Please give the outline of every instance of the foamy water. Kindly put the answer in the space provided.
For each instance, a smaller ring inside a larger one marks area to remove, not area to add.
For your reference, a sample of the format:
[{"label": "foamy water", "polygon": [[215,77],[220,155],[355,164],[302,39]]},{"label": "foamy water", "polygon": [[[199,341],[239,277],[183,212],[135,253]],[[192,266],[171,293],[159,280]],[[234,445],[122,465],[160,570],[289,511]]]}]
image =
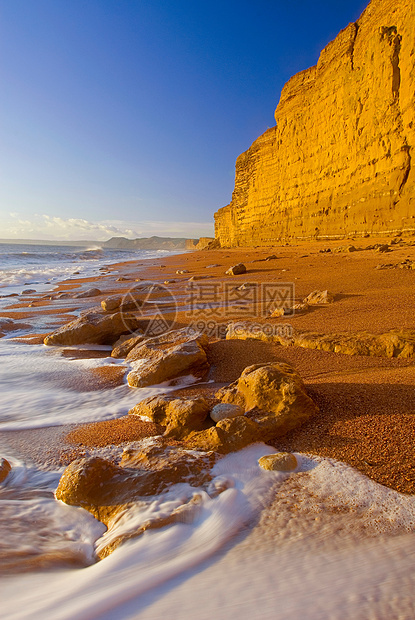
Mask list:
[{"label": "foamy water", "polygon": [[[109,357],[94,359],[69,359],[62,356],[61,349],[42,345],[29,345],[2,338],[0,342],[0,430],[14,430],[103,420],[127,414],[129,409],[148,396],[175,389],[167,385],[163,385],[155,387],[131,389],[126,382],[118,387],[96,390],[91,369],[123,365],[124,360],[119,360]],[[94,345],[94,349],[108,350],[108,356],[112,348]]]},{"label": "foamy water", "polygon": [[12,293],[19,293],[26,288],[33,288],[40,293],[49,290],[59,281],[65,278],[77,278],[90,277],[100,274],[101,267],[123,261],[147,259],[168,255],[175,252],[163,250],[122,250],[102,248],[98,245],[89,248],[73,246],[51,246],[12,244],[0,244],[0,295],[6,295]]},{"label": "foamy water", "polygon": [[[304,459],[297,472],[290,475],[264,471],[257,464],[258,457],[274,451],[263,444],[258,444],[224,458],[214,466],[212,486],[226,489],[215,498],[207,492],[181,483],[158,497],[149,498],[129,513],[126,520],[137,524],[152,516],[165,515],[197,493],[201,501],[190,520],[155,530],[146,531],[142,536],[123,545],[105,560],[89,566],[5,576],[0,585],[3,615],[10,619],[33,618],[69,619],[160,618],[293,618],[374,619],[413,618],[414,608],[412,594],[415,577],[412,570],[415,552],[412,530],[415,517],[414,497],[404,497],[370,481],[346,466],[319,459]],[[48,508],[54,525],[57,516],[63,521],[62,532],[69,532],[69,539],[80,535],[79,546],[87,559],[100,526],[93,528],[89,514],[74,526],[74,509],[56,502]],[[308,500],[302,511],[295,514],[295,499],[283,494],[289,476],[307,489]],[[328,497],[332,509],[321,520],[321,528],[310,525],[309,513],[320,514]],[[261,512],[272,520],[249,531],[246,526],[261,519]],[[291,515],[285,526],[275,527],[281,511]],[[364,515],[373,504],[380,514]],[[274,498],[281,498],[275,515]],[[11,479],[5,488],[18,484]]]}]

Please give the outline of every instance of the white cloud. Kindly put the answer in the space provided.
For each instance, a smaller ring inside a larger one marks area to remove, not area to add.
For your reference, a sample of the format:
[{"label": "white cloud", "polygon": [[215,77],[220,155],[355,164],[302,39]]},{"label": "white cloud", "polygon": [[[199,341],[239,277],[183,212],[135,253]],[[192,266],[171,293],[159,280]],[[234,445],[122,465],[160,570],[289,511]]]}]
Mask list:
[{"label": "white cloud", "polygon": [[196,238],[202,236],[213,236],[213,223],[209,222],[202,223],[192,222],[166,222],[144,221],[138,222],[119,220],[112,220],[90,221],[85,219],[65,218],[55,216],[35,214],[32,218],[22,218],[16,213],[10,213],[8,219],[0,219],[0,236],[4,239],[26,239],[65,240],[81,240],[102,241],[114,236],[123,236],[129,238],[145,237],[154,235],[163,236]]}]

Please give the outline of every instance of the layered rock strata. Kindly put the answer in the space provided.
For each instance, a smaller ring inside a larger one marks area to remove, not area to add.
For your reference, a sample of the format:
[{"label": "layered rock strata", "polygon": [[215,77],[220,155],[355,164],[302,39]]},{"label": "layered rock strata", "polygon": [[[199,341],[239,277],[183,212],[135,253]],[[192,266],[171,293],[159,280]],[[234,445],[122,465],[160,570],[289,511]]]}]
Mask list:
[{"label": "layered rock strata", "polygon": [[349,24],[322,52],[316,65],[292,77],[284,87],[275,114],[276,125],[265,132],[237,159],[235,185],[231,203],[215,213],[215,235],[223,247],[232,246],[267,245],[280,240],[339,237],[396,231],[415,230],[415,173],[413,163],[413,147],[415,143],[415,12],[413,0],[372,0],[357,22]]}]

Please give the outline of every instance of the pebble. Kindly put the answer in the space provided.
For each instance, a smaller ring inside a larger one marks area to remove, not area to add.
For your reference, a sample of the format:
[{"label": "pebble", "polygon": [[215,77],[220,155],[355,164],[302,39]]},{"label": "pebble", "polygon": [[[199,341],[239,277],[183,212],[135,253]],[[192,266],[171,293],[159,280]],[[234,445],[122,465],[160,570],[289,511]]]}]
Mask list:
[{"label": "pebble", "polygon": [[287,452],[278,452],[278,453],[261,457],[258,461],[259,465],[265,470],[286,472],[293,471],[297,468],[298,462],[294,454]]}]

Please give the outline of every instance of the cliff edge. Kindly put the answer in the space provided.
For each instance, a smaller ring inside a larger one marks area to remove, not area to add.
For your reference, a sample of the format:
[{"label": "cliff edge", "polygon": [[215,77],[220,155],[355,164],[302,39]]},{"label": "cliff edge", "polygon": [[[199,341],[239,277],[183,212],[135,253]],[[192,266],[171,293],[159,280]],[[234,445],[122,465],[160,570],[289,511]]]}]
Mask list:
[{"label": "cliff edge", "polygon": [[267,245],[284,240],[295,239],[345,237],[351,235],[378,234],[415,229],[415,174],[413,156],[415,140],[415,0],[372,0],[357,22],[349,24],[322,52],[317,65],[295,75],[284,86],[275,114],[276,125],[265,132],[236,161],[235,187],[231,203],[215,213],[215,236],[223,246]]}]

